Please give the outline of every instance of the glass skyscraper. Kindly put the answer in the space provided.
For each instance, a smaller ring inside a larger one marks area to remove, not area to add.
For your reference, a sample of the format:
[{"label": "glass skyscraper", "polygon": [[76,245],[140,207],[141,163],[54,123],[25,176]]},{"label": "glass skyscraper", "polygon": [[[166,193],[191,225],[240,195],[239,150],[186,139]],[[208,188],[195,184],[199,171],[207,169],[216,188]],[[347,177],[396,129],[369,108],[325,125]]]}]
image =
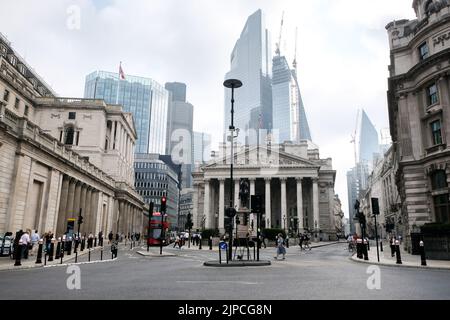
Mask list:
[{"label": "glass skyscraper", "polygon": [[[272,129],[272,95],[270,74],[271,70],[270,65],[271,59],[270,40],[269,33],[264,24],[264,19],[262,11],[258,10],[249,17],[241,34],[235,45],[231,55],[231,69],[226,75],[226,79],[232,78],[242,80],[243,86],[235,91],[235,127],[241,130],[240,141],[245,136],[244,131],[251,129]],[[230,125],[231,95],[231,89],[225,89],[224,130],[225,138],[228,134],[228,129]],[[246,141],[250,144],[256,144],[256,141]]]},{"label": "glass skyscraper", "polygon": [[94,99],[102,99],[109,104],[119,104],[124,107],[124,111],[132,113],[138,137],[136,144],[136,153],[151,153],[164,154],[166,150],[166,137],[169,95],[168,91],[162,86],[152,79],[127,75],[125,80],[119,80],[119,74],[105,71],[96,71],[86,76],[84,97]]},{"label": "glass skyscraper", "polygon": [[278,130],[280,142],[290,141],[297,143],[303,140],[312,140],[304,106],[303,103],[297,78],[296,71],[291,69],[285,56],[276,55],[273,60],[272,96],[273,98],[273,130]]}]

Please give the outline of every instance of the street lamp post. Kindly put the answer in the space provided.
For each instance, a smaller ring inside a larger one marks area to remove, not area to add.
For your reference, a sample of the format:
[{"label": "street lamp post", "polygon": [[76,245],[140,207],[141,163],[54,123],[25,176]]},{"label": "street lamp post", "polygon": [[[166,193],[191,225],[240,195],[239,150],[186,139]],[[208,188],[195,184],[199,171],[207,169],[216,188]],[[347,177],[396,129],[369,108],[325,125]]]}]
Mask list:
[{"label": "street lamp post", "polygon": [[[242,81],[235,79],[228,79],[223,84],[226,88],[230,88],[232,92],[231,101],[231,124],[229,128],[231,135],[231,155],[230,178],[230,200],[229,207],[231,210],[234,209],[234,188],[233,177],[234,155],[234,134],[236,130],[234,126],[234,90],[243,86]],[[230,228],[229,237],[229,249],[228,253],[230,262],[232,259],[232,250],[233,238],[232,231],[233,227],[232,222],[232,218],[230,224],[229,230]]]}]

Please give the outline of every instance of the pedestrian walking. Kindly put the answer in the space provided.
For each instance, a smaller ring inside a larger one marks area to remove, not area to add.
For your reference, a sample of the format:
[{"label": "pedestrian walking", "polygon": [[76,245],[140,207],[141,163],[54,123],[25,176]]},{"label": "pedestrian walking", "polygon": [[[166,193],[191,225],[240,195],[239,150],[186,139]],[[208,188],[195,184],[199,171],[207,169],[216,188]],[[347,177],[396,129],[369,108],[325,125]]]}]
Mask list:
[{"label": "pedestrian walking", "polygon": [[279,255],[282,254],[283,258],[281,259],[285,260],[285,256],[286,252],[285,247],[284,240],[281,233],[277,236],[276,240],[277,246],[276,257],[273,258],[278,259]]},{"label": "pedestrian walking", "polygon": [[113,233],[111,230],[110,233],[108,235],[108,244],[111,244],[113,239]]},{"label": "pedestrian walking", "polygon": [[304,234],[300,234],[299,237],[299,245],[301,250],[303,250],[303,243],[305,239]]},{"label": "pedestrian walking", "polygon": [[101,230],[98,234],[98,240],[99,242],[98,241],[99,246],[103,246],[103,233]]}]

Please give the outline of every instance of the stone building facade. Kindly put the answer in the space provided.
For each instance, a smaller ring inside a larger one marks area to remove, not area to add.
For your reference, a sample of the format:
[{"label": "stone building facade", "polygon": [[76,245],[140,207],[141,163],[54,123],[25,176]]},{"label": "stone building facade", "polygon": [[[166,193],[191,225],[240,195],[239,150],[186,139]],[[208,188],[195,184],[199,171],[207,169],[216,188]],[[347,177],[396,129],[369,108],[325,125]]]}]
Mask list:
[{"label": "stone building facade", "polygon": [[[219,159],[216,158],[193,173],[194,183],[193,215],[194,229],[218,229],[222,235],[225,231],[224,220],[225,208],[230,206],[231,182],[234,186],[234,203],[239,211],[239,184],[242,179],[248,179],[250,186],[250,195],[260,195],[262,199],[263,211],[262,228],[281,228],[287,231],[301,231],[308,230],[315,233],[315,240],[336,239],[336,233],[334,217],[334,186],[336,173],[332,168],[332,159],[320,159],[318,149],[308,149],[308,143],[304,142],[295,145],[290,143],[278,145],[272,145],[246,147],[235,155],[233,181],[230,180],[230,156]],[[251,215],[249,224],[257,218]]]},{"label": "stone building facade", "polygon": [[69,219],[76,219],[81,211],[84,221],[81,227],[81,233],[116,232],[142,232],[144,204],[141,197],[134,191],[133,154],[136,135],[131,115],[123,112],[121,106],[109,105],[100,100],[57,98],[54,93],[11,47],[9,42],[2,36],[0,40],[0,233],[29,229],[38,230],[41,234],[51,230],[56,236],[60,236],[67,231]]},{"label": "stone building facade", "polygon": [[387,25],[391,54],[388,101],[391,135],[393,139],[395,159],[398,165],[396,172],[396,181],[401,201],[405,246],[411,248],[411,234],[419,232],[422,225],[432,222],[449,223],[450,206],[449,193],[450,171],[450,113],[450,3],[446,0],[416,0],[412,3],[418,19],[394,21]]}]

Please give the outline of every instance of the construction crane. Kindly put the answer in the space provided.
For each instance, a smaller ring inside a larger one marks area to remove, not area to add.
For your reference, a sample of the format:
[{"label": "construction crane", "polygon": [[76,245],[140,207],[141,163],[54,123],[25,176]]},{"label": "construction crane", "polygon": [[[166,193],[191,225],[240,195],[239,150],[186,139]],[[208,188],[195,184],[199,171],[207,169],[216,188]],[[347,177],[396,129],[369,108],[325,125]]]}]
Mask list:
[{"label": "construction crane", "polygon": [[295,35],[295,49],[294,54],[293,67],[297,75],[297,59],[296,61],[297,55],[297,43],[298,33],[298,29],[296,26]]},{"label": "construction crane", "polygon": [[276,50],[275,52],[277,56],[280,56],[280,51],[282,35],[282,31],[284,22],[284,12],[283,10],[282,15],[281,24],[279,38],[278,37],[278,42],[276,44]]}]

